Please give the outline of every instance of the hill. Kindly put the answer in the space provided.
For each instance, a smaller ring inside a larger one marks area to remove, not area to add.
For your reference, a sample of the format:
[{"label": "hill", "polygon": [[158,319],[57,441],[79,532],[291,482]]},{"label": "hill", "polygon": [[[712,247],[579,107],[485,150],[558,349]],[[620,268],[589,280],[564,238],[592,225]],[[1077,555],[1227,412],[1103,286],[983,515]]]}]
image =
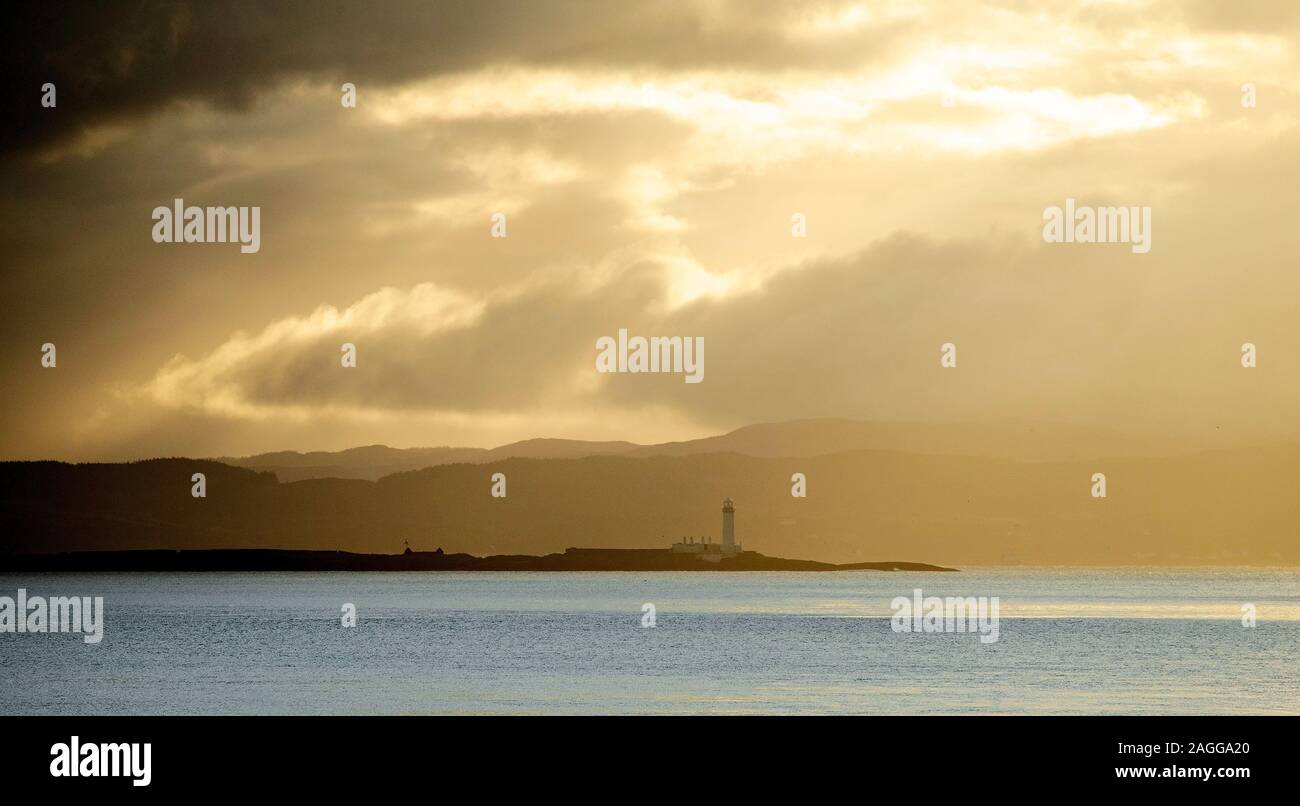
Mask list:
[{"label": "hill", "polygon": [[[323,478],[281,483],[271,474],[203,460],[167,459],[118,464],[0,463],[0,551],[34,552],[161,548],[281,548],[393,553],[408,539],[414,549],[479,554],[550,554],[575,545],[608,548],[661,548],[684,536],[720,536],[719,502],[728,495],[737,501],[737,537],[746,549],[774,556],[842,563],[896,558],[947,565],[1005,562],[1081,564],[1300,564],[1300,445],[1211,451],[1174,457],[1045,462],[863,450],[792,459],[715,453],[681,456],[590,456],[574,459],[508,459],[480,464],[446,464],[386,476],[379,481]],[[192,472],[207,473],[207,499],[190,498]],[[795,471],[807,474],[808,498],[792,498],[790,477]],[[507,474],[507,498],[490,497],[490,475]],[[1091,497],[1091,475],[1107,474],[1108,497]]]},{"label": "hill", "polygon": [[274,472],[282,482],[313,478],[354,478],[376,480],[391,474],[445,464],[466,463],[484,464],[514,458],[550,459],[616,455],[633,457],[682,456],[728,452],[757,457],[808,457],[853,450],[883,450],[938,455],[977,456],[1035,461],[1066,461],[1092,458],[1177,455],[1215,446],[1211,443],[1132,435],[1114,431],[1061,424],[1011,420],[950,424],[860,421],[828,418],[750,425],[721,435],[686,441],[644,445],[621,441],[599,442],[558,439],[531,439],[490,449],[457,447],[414,448],[398,449],[378,444],[332,452],[277,452],[244,457],[220,457],[214,460],[234,466]]}]

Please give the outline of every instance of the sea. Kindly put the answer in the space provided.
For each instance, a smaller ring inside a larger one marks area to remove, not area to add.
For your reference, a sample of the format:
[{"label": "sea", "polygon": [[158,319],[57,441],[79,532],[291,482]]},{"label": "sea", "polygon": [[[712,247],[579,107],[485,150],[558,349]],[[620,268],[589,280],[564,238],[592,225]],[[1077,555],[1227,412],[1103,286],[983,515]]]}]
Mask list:
[{"label": "sea", "polygon": [[[103,596],[103,639],[88,645],[78,633],[0,633],[0,714],[133,715],[182,714],[1300,714],[1300,569],[969,567],[958,573],[919,572],[447,573],[330,573],[0,574],[0,596]],[[983,641],[976,632],[900,632],[892,620],[898,597],[931,597],[998,597],[997,641]],[[355,609],[355,626],[343,626],[348,604]]]}]

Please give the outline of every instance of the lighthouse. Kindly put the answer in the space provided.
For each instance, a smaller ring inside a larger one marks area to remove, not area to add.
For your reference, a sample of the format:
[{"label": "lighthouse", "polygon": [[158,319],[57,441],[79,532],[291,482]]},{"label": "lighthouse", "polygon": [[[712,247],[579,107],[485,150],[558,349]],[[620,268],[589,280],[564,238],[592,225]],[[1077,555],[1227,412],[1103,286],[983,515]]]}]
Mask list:
[{"label": "lighthouse", "polygon": [[722,529],[722,539],[723,551],[727,552],[735,550],[734,519],[735,510],[733,501],[729,496],[723,500],[722,511],[723,522]]},{"label": "lighthouse", "polygon": [[685,538],[670,545],[673,553],[694,555],[702,561],[717,563],[728,557],[733,557],[743,553],[741,546],[736,543],[734,527],[734,501],[729,497],[724,499],[722,509],[723,515],[722,540],[721,544],[713,542],[712,537]]}]

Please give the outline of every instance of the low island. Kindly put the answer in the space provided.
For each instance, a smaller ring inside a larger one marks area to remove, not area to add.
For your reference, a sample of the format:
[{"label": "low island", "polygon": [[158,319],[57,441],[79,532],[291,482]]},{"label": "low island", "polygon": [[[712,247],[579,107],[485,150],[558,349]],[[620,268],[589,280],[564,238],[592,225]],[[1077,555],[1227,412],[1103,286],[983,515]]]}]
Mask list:
[{"label": "low island", "polygon": [[667,548],[618,549],[602,548],[568,548],[564,552],[541,555],[505,555],[477,556],[466,553],[416,552],[407,547],[403,553],[394,555],[322,550],[266,549],[155,549],[0,555],[0,572],[174,572],[197,571],[245,572],[323,571],[599,571],[622,572],[697,571],[851,571],[855,570],[952,572],[956,569],[922,563],[894,561],[838,564],[771,557],[752,551],[745,551],[735,536],[735,502],[728,496],[722,504],[722,542],[687,537]]},{"label": "low island", "polygon": [[733,571],[850,571],[854,570],[951,572],[957,569],[915,562],[868,562],[840,564],[770,557],[751,551],[740,551],[711,561],[669,549],[625,549],[569,548],[565,552],[542,555],[497,555],[481,557],[465,553],[417,552],[408,550],[402,554],[372,554],[319,550],[240,549],[98,551],[0,556],[0,572],[174,572],[197,571],[229,572],[344,571],[617,571],[632,572],[678,571],[726,572]]}]

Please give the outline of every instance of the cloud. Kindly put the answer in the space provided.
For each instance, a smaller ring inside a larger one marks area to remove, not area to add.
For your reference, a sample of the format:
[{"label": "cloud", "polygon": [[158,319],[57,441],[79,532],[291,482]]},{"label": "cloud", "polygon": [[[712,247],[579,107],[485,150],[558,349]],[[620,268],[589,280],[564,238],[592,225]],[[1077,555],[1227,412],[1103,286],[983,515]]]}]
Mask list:
[{"label": "cloud", "polygon": [[[577,0],[488,0],[472,3],[394,0],[377,13],[372,4],[353,0],[309,8],[273,2],[226,4],[117,1],[75,11],[31,3],[10,11],[0,66],[9,78],[2,92],[12,116],[0,140],[0,152],[47,143],[93,125],[148,114],[185,99],[239,111],[284,82],[308,77],[355,83],[364,90],[492,64],[621,64],[678,68],[702,65],[764,64],[778,67],[864,59],[879,52],[895,31],[908,24],[903,15],[883,15],[833,43],[787,35],[788,11],[784,4],[710,0],[604,4],[598,9]],[[62,101],[56,115],[29,101],[46,80],[59,85]]]},{"label": "cloud", "polygon": [[[1,190],[0,365],[7,392],[0,437],[12,455],[78,457],[336,447],[367,442],[493,444],[540,435],[647,440],[688,438],[761,419],[834,415],[954,419],[1012,411],[1111,426],[1292,430],[1294,318],[1283,307],[1299,290],[1286,256],[1294,254],[1300,82],[1291,4],[1032,2],[765,3],[721,1],[598,4],[561,1],[365,4],[99,3],[77,11],[35,3],[14,9],[2,55],[9,124],[0,136],[7,181]],[[1106,249],[1043,248],[1040,211],[1067,199],[1154,207],[1155,251],[1140,263]],[[591,373],[594,339],[623,327],[648,334],[706,336],[706,383]],[[263,250],[253,257],[216,246],[152,244],[149,210],[180,196],[192,203],[262,206]],[[1267,342],[1256,391],[1239,374],[1217,375],[1245,339]],[[958,342],[961,371],[935,375],[937,343]],[[60,370],[42,375],[32,348],[50,339],[59,343]],[[40,109],[38,87],[58,82],[59,108]],[[337,366],[342,341],[358,344],[357,370]],[[338,85],[358,83],[359,107],[340,108]],[[509,238],[490,238],[490,214],[509,214]],[[1258,108],[1241,106],[1241,85],[1258,86]],[[791,237],[793,214],[806,216],[808,238]]]},{"label": "cloud", "polygon": [[[330,403],[328,374],[319,370],[341,368],[342,344],[360,342],[366,348],[401,338],[418,345],[432,342],[437,335],[465,328],[481,317],[483,308],[460,295],[425,284],[405,292],[383,288],[341,311],[331,306],[322,306],[308,316],[286,318],[270,324],[255,336],[237,334],[197,362],[177,355],[141,391],[160,406],[197,409],[210,414],[241,419],[260,419],[273,416],[301,419],[314,415],[308,403]],[[346,390],[362,398],[394,399],[388,391],[399,379],[387,377],[384,389],[366,390],[351,386]],[[316,360],[304,360],[313,350],[323,354]]]},{"label": "cloud", "polygon": [[[921,152],[938,149],[978,153],[1009,149],[1040,148],[1084,137],[1103,137],[1160,127],[1201,113],[1195,100],[1187,97],[1149,102],[1121,94],[1081,96],[1059,88],[962,87],[945,75],[933,53],[925,53],[886,72],[827,76],[802,73],[775,75],[758,72],[694,73],[652,77],[628,72],[490,71],[405,85],[398,90],[377,92],[369,112],[381,123],[394,126],[433,121],[651,111],[692,125],[697,152],[718,165],[758,167],[819,152],[864,153],[896,150],[899,146]],[[946,94],[964,113],[945,113],[939,102]]]},{"label": "cloud", "polygon": [[[1173,60],[1182,68],[1195,66],[1211,45],[1220,56],[1230,47],[1244,57],[1267,49],[1296,17],[1292,4],[1159,4],[1029,3],[824,2],[801,5],[743,0],[660,0],[592,5],[574,0],[485,0],[473,3],[393,0],[378,14],[370,3],[348,0],[308,9],[276,2],[227,4],[116,1],[74,11],[30,3],[11,10],[0,63],[9,79],[1,91],[9,118],[0,138],[0,153],[54,146],[85,131],[122,124],[191,102],[242,113],[296,81],[357,84],[363,93],[493,68],[567,72],[744,73],[777,76],[870,73],[908,64],[964,86],[1052,76],[1048,83],[1082,81],[1090,71],[1076,66],[1105,60],[1115,78],[1140,61]],[[44,82],[56,83],[62,100],[56,112],[34,102]],[[515,92],[491,97],[491,103],[509,103]],[[1231,31],[1236,40],[1214,36]]]},{"label": "cloud", "polygon": [[[647,261],[622,265],[600,284],[551,282],[473,300],[429,285],[379,291],[340,311],[330,308],[272,323],[256,336],[236,336],[200,359],[176,358],[141,390],[160,406],[196,409],[224,417],[379,421],[389,416],[562,419],[567,411],[599,412],[605,420],[635,421],[640,411],[667,413],[705,428],[818,414],[889,419],[958,420],[1015,416],[1099,422],[1121,430],[1163,430],[1173,415],[1149,400],[1180,401],[1179,415],[1195,428],[1235,415],[1243,382],[1236,362],[1239,330],[1206,326],[1206,308],[1244,292],[1228,281],[1193,287],[1185,279],[1198,273],[1195,258],[1165,241],[1149,256],[1135,256],[1122,246],[1065,248],[1013,238],[946,241],[898,234],[856,255],[787,267],[753,287],[702,296],[679,306],[662,305],[670,291],[670,267]],[[598,374],[594,366],[596,340],[621,328],[642,336],[703,336],[706,343],[706,381],[688,386],[679,376]],[[1254,406],[1252,428],[1285,429],[1300,389],[1294,381],[1271,378],[1269,406]],[[358,345],[359,368],[341,369],[337,353],[343,340]],[[952,371],[939,368],[940,346],[947,341],[958,345],[959,367]],[[1257,334],[1286,326],[1283,311],[1273,311],[1252,326]],[[1176,307],[1151,294],[1177,283],[1181,289]]]}]

